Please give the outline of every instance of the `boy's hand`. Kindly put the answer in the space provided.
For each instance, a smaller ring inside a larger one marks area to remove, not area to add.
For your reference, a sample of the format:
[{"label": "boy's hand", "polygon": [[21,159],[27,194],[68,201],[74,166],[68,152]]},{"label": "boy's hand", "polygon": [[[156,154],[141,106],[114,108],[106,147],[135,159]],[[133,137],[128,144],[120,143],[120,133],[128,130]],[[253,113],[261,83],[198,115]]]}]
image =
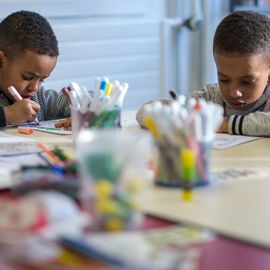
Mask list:
[{"label": "boy's hand", "polygon": [[217,131],[217,133],[228,133],[228,128],[229,120],[228,118],[224,118],[222,122]]},{"label": "boy's hand", "polygon": [[37,114],[40,109],[40,105],[37,103],[29,99],[24,99],[13,103],[15,104],[5,107],[4,108],[5,115],[7,123],[8,124],[13,124],[24,121],[32,121],[36,118]]},{"label": "boy's hand", "polygon": [[63,128],[66,130],[70,130],[71,128],[71,118],[68,118],[60,120],[55,124],[56,129],[57,128],[65,127]]}]

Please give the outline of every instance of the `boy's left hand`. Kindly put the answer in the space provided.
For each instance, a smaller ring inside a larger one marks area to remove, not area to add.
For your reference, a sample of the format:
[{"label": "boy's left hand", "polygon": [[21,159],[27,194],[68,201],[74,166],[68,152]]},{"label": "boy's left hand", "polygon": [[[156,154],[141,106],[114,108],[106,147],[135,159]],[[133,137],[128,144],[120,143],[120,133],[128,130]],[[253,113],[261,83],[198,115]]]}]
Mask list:
[{"label": "boy's left hand", "polygon": [[71,128],[71,118],[65,118],[67,119],[58,120],[60,121],[56,122],[55,127],[58,128],[64,127],[65,130],[70,130]]},{"label": "boy's left hand", "polygon": [[229,119],[227,118],[223,118],[223,120],[217,131],[217,133],[228,133],[228,129]]}]

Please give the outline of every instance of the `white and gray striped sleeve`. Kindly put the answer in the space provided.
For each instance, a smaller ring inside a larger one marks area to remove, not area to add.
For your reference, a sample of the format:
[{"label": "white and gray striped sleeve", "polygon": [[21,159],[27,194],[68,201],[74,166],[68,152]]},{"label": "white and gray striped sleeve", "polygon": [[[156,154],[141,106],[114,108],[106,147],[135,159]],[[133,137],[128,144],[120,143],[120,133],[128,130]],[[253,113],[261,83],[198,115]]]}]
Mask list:
[{"label": "white and gray striped sleeve", "polygon": [[39,120],[50,120],[54,119],[65,118],[70,116],[69,102],[67,97],[60,92],[53,90],[46,90],[43,88],[41,88],[38,93],[37,96],[37,101],[40,105],[41,106],[41,110],[39,114]]},{"label": "white and gray striped sleeve", "polygon": [[237,135],[262,136],[270,136],[270,112],[266,112],[256,111],[258,112],[251,113],[244,115],[234,115],[230,116],[229,120],[228,133],[231,134]]}]

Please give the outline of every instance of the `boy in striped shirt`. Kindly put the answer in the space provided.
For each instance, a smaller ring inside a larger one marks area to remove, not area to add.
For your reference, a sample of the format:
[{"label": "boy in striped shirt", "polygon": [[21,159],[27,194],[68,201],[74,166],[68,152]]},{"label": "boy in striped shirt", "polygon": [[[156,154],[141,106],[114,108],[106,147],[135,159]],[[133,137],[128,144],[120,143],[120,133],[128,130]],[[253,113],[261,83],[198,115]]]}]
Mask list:
[{"label": "boy in striped shirt", "polygon": [[[45,90],[42,86],[42,82],[48,77],[55,67],[59,53],[57,39],[50,25],[46,19],[37,13],[28,11],[18,11],[7,16],[0,24],[0,127],[4,127],[9,124],[14,124],[25,121],[32,121],[37,117],[39,121],[70,117],[68,98],[61,93],[53,90]],[[23,99],[19,101],[15,101],[14,97],[9,93],[8,88],[11,85],[15,87]]]},{"label": "boy in striped shirt", "polygon": [[[262,14],[251,11],[236,11],[225,17],[218,26],[215,33],[213,44],[213,52],[217,70],[218,80],[218,84],[208,84],[203,91],[192,92],[191,96],[197,98],[203,98],[208,101],[211,101],[222,106],[224,110],[224,119],[217,132],[235,134],[257,136],[270,136],[270,36],[270,18]],[[137,120],[143,127],[144,111],[144,104],[137,113]]]}]

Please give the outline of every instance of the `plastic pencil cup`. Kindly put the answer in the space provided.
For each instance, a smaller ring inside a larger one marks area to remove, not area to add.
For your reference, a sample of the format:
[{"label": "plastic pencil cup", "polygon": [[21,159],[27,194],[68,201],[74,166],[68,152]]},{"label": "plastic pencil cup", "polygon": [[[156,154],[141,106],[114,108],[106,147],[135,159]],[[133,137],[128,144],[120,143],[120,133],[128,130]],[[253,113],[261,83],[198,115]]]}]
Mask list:
[{"label": "plastic pencil cup", "polygon": [[203,186],[208,184],[210,179],[210,173],[209,171],[211,155],[211,149],[212,143],[200,142],[191,140],[187,146],[177,148],[173,145],[161,143],[157,143],[159,152],[158,150],[159,155],[158,164],[156,171],[155,182],[158,185],[169,187],[179,187],[187,189],[190,189],[197,186]]},{"label": "plastic pencil cup", "polygon": [[121,109],[118,105],[114,107],[109,109],[105,109],[99,112],[94,111],[96,112],[89,111],[85,113],[82,117],[82,127],[87,128],[117,128],[121,127]]},{"label": "plastic pencil cup", "polygon": [[148,163],[151,151],[151,141],[146,134],[133,134],[114,129],[86,129],[81,131],[78,137],[76,147],[76,154],[79,162],[81,185],[81,190],[80,197],[83,210],[87,211],[93,218],[92,228],[96,230],[116,231],[138,226],[140,223],[142,215],[138,204],[139,198],[142,193],[142,187],[145,183],[147,178]]},{"label": "plastic pencil cup", "polygon": [[90,111],[90,110],[84,113],[81,113],[79,109],[75,109],[71,106],[71,113],[72,129],[73,141],[75,142],[79,132],[82,128],[120,128],[121,126],[121,108],[117,106],[116,106],[111,109],[102,111],[103,112],[98,113]]},{"label": "plastic pencil cup", "polygon": [[71,109],[71,114],[72,130],[73,142],[75,142],[82,125],[82,115],[80,111],[81,110],[75,109],[72,106]]}]

